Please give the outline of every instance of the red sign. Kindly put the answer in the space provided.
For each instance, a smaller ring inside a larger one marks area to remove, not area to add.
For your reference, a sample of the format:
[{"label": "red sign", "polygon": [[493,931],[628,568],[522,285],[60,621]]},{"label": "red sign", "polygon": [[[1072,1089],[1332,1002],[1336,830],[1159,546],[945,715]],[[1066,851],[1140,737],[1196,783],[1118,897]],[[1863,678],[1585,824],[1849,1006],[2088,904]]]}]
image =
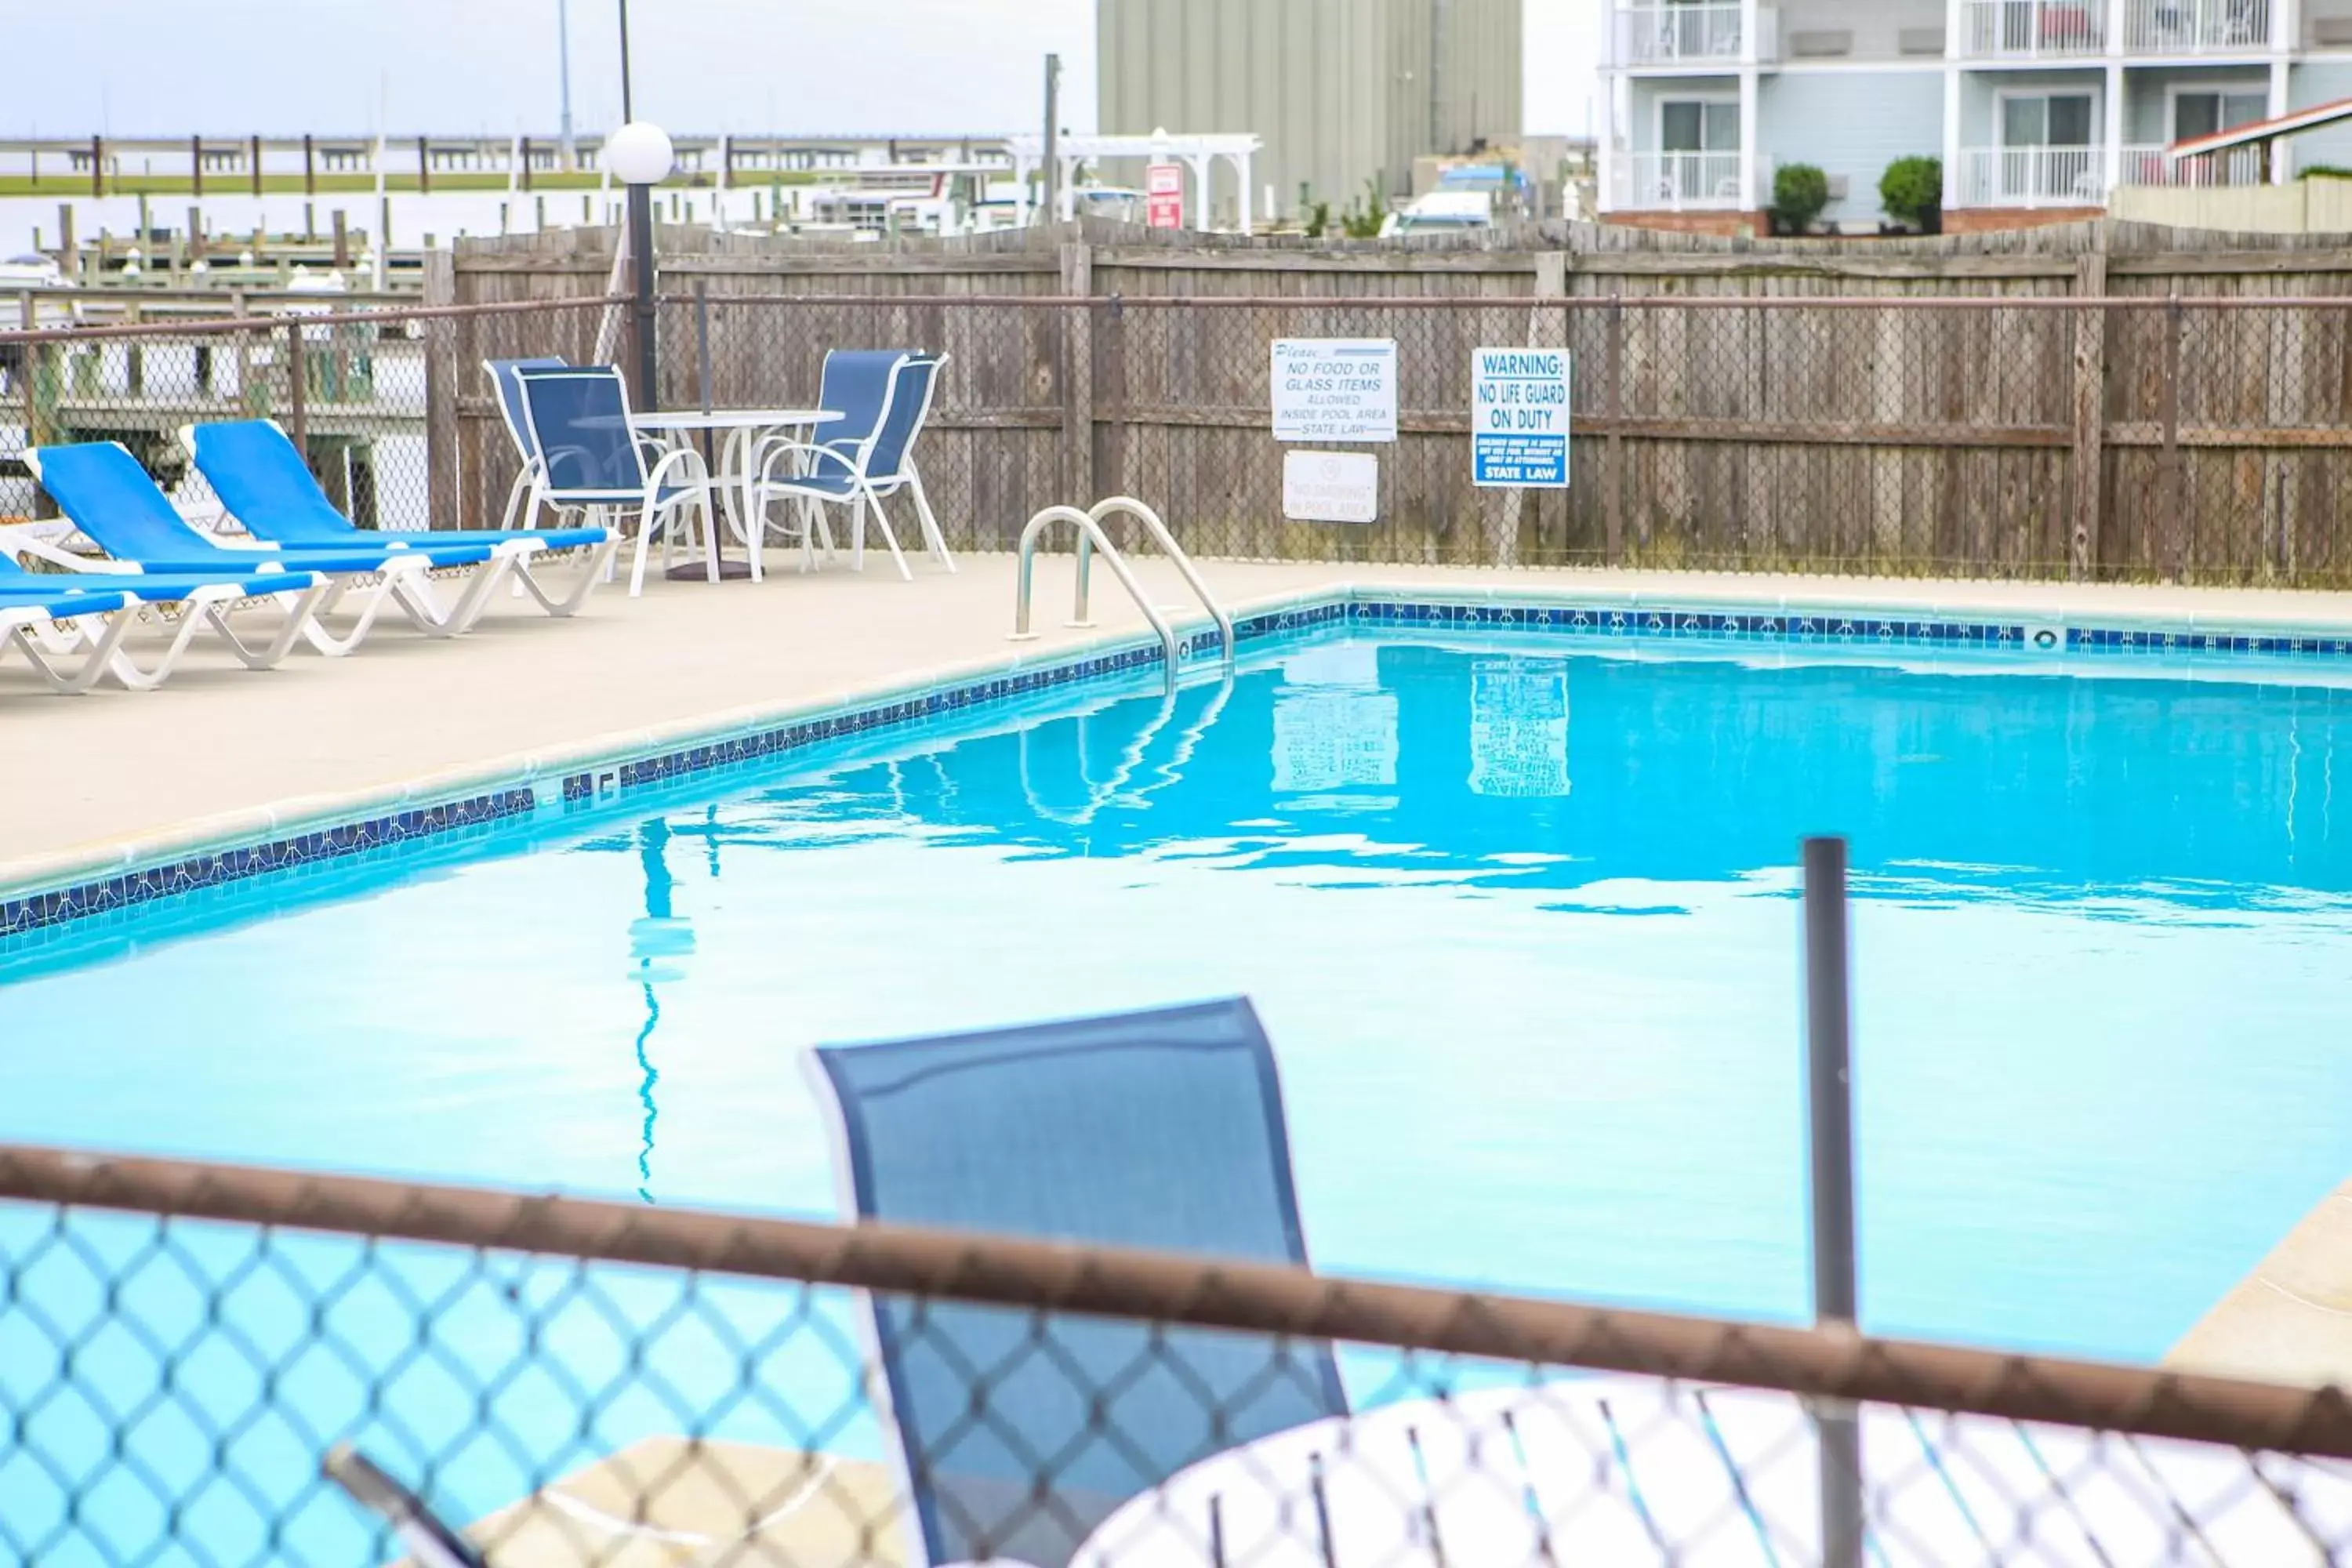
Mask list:
[{"label": "red sign", "polygon": [[1149,165],[1146,184],[1148,224],[1152,228],[1181,228],[1183,225],[1182,166],[1175,163],[1160,163]]}]

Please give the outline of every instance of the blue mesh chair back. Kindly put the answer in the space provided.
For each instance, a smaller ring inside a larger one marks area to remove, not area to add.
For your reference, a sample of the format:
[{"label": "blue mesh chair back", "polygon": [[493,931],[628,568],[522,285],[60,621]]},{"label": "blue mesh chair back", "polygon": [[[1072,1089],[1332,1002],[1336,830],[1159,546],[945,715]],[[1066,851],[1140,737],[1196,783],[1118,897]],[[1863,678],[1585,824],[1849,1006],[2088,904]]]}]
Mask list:
[{"label": "blue mesh chair back", "polygon": [[895,374],[882,423],[867,458],[866,476],[877,482],[902,478],[914,443],[927,419],[940,360],[927,353],[906,355]]},{"label": "blue mesh chair back", "polygon": [[[892,1044],[820,1049],[815,1056],[834,1096],[857,1217],[1290,1264],[1306,1262],[1274,1056],[1249,1003],[1237,999],[1179,1008]],[[931,1563],[1008,1557],[1046,1568],[1064,1568],[1086,1536],[1123,1502],[1212,1454],[1348,1408],[1330,1347],[1072,1316],[1047,1320],[1051,1353],[1029,1350],[1040,1327],[1021,1310],[874,1299],[875,1331],[922,1535]],[[970,1418],[975,1394],[985,1394],[986,1420]]]},{"label": "blue mesh chair back", "polygon": [[352,544],[356,529],[327,499],[299,450],[273,421],[247,420],[195,426],[190,435],[197,467],[228,511],[257,535],[287,544]]},{"label": "blue mesh chair back", "polygon": [[524,405],[526,429],[543,463],[549,489],[558,496],[589,501],[635,500],[647,481],[642,456],[629,423],[625,388],[619,370],[610,366],[522,368],[517,374]]},{"label": "blue mesh chair back", "polygon": [[491,380],[506,427],[520,457],[529,462],[533,451],[523,407],[520,372],[525,369],[564,368],[569,363],[559,355],[485,360],[485,368]]},{"label": "blue mesh chair back", "polygon": [[110,441],[45,447],[37,450],[38,480],[66,516],[109,555],[124,562],[209,558],[218,548],[184,520],[147,472],[121,444]]},{"label": "blue mesh chair back", "polygon": [[815,443],[848,456],[875,435],[883,420],[897,373],[907,355],[901,351],[831,350],[824,358],[818,397],[822,408],[842,416],[815,427]]}]

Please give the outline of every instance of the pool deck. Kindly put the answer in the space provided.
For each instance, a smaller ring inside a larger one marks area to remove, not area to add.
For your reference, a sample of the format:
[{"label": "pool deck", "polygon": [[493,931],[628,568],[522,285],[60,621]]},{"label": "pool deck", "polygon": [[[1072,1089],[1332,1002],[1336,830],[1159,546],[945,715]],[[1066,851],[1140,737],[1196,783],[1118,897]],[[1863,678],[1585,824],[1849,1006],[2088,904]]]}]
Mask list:
[{"label": "pool deck", "polygon": [[2166,1364],[2179,1370],[2308,1385],[2333,1384],[2352,1390],[2352,1182],[2347,1183],[2321,1201],[2262,1262],[2188,1333],[2166,1357]]},{"label": "pool deck", "polygon": [[[164,690],[52,697],[15,658],[0,662],[0,753],[11,766],[13,809],[0,815],[0,888],[41,885],[209,840],[248,835],[519,773],[558,758],[581,759],[964,671],[1144,631],[1144,621],[1108,572],[1097,574],[1095,631],[1064,628],[1072,569],[1068,556],[1039,560],[1035,643],[1008,642],[1015,577],[1011,557],[976,554],[953,576],[922,565],[910,584],[887,570],[795,572],[782,559],[766,583],[652,582],[639,601],[608,586],[568,621],[506,598],[467,638],[434,642],[388,616],[355,657],[331,660],[304,652],[261,674],[199,644]],[[2352,629],[2352,595],[2101,585],[1204,562],[1202,574],[1235,613],[1356,585],[1465,594],[1528,593],[1659,605],[1870,610],[2085,621],[2224,624],[2341,634]],[[2175,1350],[2174,1364],[2305,1384],[2352,1380],[2352,1185],[2331,1197]],[[1153,597],[1172,610],[1189,601],[1174,573],[1156,560],[1135,563]]]}]

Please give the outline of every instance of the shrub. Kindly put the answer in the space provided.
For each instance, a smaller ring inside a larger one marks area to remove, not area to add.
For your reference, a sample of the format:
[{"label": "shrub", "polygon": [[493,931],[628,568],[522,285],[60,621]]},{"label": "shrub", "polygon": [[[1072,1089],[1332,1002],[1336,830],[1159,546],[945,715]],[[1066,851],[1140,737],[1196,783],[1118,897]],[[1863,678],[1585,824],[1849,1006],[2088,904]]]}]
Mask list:
[{"label": "shrub", "polygon": [[2326,163],[2315,163],[2298,170],[2297,178],[2352,178],[2352,167]]},{"label": "shrub", "polygon": [[1342,218],[1342,226],[1347,237],[1353,239],[1370,239],[1378,237],[1388,215],[1378,181],[1367,179],[1365,198]]},{"label": "shrub", "polygon": [[1942,202],[1943,172],[1939,158],[1915,154],[1898,159],[1888,164],[1878,185],[1883,211],[1891,218],[1930,235],[1939,230]]},{"label": "shrub", "polygon": [[1775,174],[1770,215],[1777,227],[1792,234],[1802,235],[1828,205],[1830,198],[1827,176],[1818,166],[1793,163],[1780,167]]}]

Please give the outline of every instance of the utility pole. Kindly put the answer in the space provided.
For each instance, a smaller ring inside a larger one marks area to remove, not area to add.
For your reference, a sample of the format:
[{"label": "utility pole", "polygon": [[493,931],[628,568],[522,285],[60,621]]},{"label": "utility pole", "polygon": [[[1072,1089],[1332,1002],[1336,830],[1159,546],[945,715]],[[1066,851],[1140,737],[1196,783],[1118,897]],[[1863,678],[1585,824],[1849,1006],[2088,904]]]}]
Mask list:
[{"label": "utility pole", "polygon": [[560,134],[562,164],[568,171],[577,167],[572,101],[572,86],[569,68],[568,34],[568,0],[557,0],[558,47],[560,83]]},{"label": "utility pole", "polygon": [[1045,60],[1045,108],[1042,222],[1052,223],[1059,220],[1061,189],[1059,163],[1058,86],[1061,67],[1058,54],[1048,54]]}]

